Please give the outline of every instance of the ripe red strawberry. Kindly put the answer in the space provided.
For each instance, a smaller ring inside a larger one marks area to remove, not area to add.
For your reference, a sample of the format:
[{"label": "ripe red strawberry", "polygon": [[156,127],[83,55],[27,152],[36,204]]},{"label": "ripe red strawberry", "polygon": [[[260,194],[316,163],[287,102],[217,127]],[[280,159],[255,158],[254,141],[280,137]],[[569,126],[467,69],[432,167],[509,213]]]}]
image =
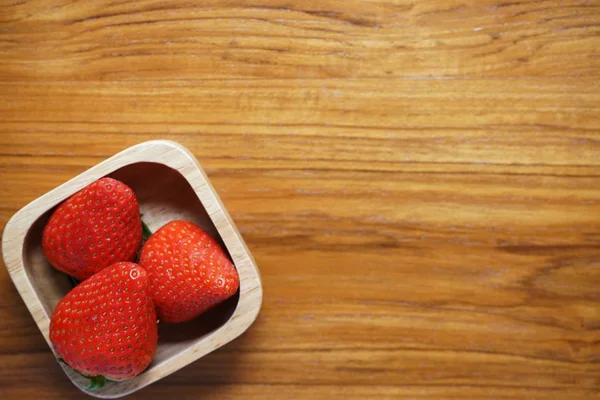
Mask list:
[{"label": "ripe red strawberry", "polygon": [[54,267],[80,280],[85,280],[97,272],[116,262],[133,260],[141,244],[142,236],[142,228],[139,207],[135,194],[126,184],[111,178],[102,178],[86,187],[69,198],[56,209],[44,229],[42,239],[42,245],[45,256]]},{"label": "ripe red strawberry", "polygon": [[143,371],[150,363],[156,350],[158,335],[156,315],[153,302],[148,292],[149,279],[146,271],[137,264],[126,262],[119,262],[105,269],[78,285],[59,302],[52,316],[50,326],[50,339],[57,355],[72,368],[87,376],[103,376],[111,380],[119,381],[132,378]]},{"label": "ripe red strawberry", "polygon": [[237,271],[225,253],[214,239],[199,227],[187,221],[172,221],[161,228],[149,238],[142,248],[139,264],[147,270],[150,280],[150,292],[157,307],[157,314],[162,321],[171,323],[189,321],[205,311],[235,294],[239,286],[239,279]]}]

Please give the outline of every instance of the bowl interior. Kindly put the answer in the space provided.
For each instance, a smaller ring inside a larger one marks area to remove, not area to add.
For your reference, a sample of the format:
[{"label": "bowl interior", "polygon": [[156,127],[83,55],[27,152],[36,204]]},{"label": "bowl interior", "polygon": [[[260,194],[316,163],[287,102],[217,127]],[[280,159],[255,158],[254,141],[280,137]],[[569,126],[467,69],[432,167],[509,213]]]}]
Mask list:
[{"label": "bowl interior", "polygon": [[[141,162],[125,166],[108,175],[123,182],[132,188],[138,199],[143,220],[153,233],[168,221],[176,219],[185,219],[198,224],[220,242],[223,248],[227,250],[214,225],[190,184],[179,172],[159,163]],[[24,267],[46,313],[49,317],[60,299],[70,291],[71,285],[67,276],[51,267],[43,255],[41,244],[42,231],[54,209],[50,209],[38,218],[27,233],[23,250],[23,259]],[[155,357],[147,372],[191,346],[226,323],[234,312],[239,300],[239,293],[195,320],[182,324],[159,324],[159,343]]]}]

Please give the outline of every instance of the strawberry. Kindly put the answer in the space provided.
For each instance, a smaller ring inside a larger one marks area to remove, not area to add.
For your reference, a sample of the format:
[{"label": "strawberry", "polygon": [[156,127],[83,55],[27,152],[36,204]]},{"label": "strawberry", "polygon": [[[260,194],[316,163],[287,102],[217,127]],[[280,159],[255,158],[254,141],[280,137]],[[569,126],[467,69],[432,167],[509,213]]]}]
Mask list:
[{"label": "strawberry", "polygon": [[146,271],[136,264],[128,262],[119,262],[105,269],[78,285],[59,302],[52,315],[50,326],[50,340],[58,357],[81,374],[92,377],[100,376],[117,381],[129,379],[140,373],[150,364],[157,346],[158,332],[155,308],[148,291],[149,280]]},{"label": "strawberry", "polygon": [[213,238],[199,227],[187,221],[172,221],[162,227],[147,240],[140,253],[139,263],[148,272],[150,283],[150,292],[157,307],[157,313],[161,321],[173,323],[187,321],[196,317],[205,311],[235,294],[239,286],[239,279],[237,271],[225,253]]},{"label": "strawberry", "polygon": [[50,264],[56,268],[80,280],[84,280],[106,267],[120,261],[133,261],[142,240],[142,228],[139,207],[135,194],[126,184],[111,178],[102,178],[86,187],[69,198],[54,211],[43,231],[42,242],[43,251]]}]

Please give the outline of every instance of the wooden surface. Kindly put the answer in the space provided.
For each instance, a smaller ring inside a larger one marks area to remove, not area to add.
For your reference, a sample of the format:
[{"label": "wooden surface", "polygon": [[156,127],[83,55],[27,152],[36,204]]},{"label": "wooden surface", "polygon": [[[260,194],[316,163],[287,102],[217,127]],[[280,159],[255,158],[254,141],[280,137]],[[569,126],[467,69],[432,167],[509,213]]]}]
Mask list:
[{"label": "wooden surface", "polygon": [[[129,145],[153,138],[168,138],[183,143],[198,157],[247,242],[262,273],[265,298],[257,323],[238,340],[140,392],[131,398],[272,399],[391,398],[600,399],[600,2],[593,0],[516,1],[286,0],[129,1],[6,1],[0,5],[0,227],[24,204]],[[0,398],[81,398],[59,368],[3,267],[0,271]]]}]

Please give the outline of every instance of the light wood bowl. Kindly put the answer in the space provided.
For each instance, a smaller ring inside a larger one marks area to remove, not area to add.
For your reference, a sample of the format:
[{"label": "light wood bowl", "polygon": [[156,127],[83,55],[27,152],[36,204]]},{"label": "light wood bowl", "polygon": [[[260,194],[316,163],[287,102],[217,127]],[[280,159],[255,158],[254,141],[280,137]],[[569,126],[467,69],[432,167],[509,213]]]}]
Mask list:
[{"label": "light wood bowl", "polygon": [[153,232],[170,220],[179,219],[189,220],[201,226],[219,240],[232,258],[240,277],[240,289],[238,294],[195,320],[184,324],[159,324],[159,344],[153,361],[147,370],[132,380],[117,383],[109,382],[101,389],[90,391],[85,389],[90,382],[60,362],[64,370],[74,384],[88,394],[102,398],[117,398],[138,390],[172,373],[238,337],[253,323],[259,312],[262,300],[262,289],[259,271],[245,243],[197,160],[186,148],[172,141],[159,140],[141,143],[125,150],[86,171],[28,204],[14,215],[5,227],[2,243],[4,260],[11,278],[51,349],[49,338],[50,315],[59,301],[71,288],[67,276],[51,267],[43,255],[41,245],[42,230],[55,207],[70,196],[99,178],[109,176],[122,181],[131,187],[137,195],[143,219]]}]

